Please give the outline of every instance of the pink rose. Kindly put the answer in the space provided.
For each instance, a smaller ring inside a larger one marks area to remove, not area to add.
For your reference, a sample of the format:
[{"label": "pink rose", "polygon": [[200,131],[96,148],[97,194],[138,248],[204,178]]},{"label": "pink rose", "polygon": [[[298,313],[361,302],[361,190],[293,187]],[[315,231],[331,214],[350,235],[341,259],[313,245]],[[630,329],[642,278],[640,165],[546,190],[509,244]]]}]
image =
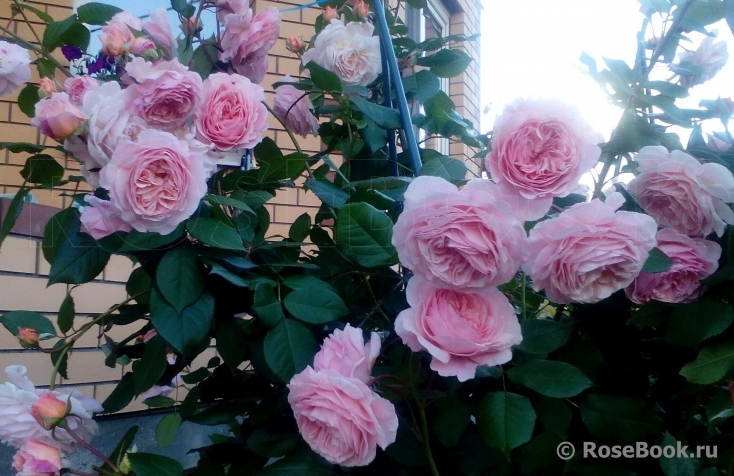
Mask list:
[{"label": "pink rose", "polygon": [[190,71],[176,59],[169,61],[159,61],[154,64],[136,56],[126,67],[126,72],[138,84],[133,84],[127,89],[129,96],[128,110],[134,114],[139,116],[152,125],[165,128],[172,128],[184,126],[187,120],[198,108],[202,99],[202,80],[198,74]]},{"label": "pink rose", "polygon": [[31,60],[27,50],[15,44],[4,41],[0,41],[0,96],[7,96],[13,94],[19,90],[23,84],[31,81],[31,75],[30,64]]},{"label": "pink rose", "polygon": [[224,24],[226,20],[226,16],[233,13],[239,16],[247,14],[248,4],[247,0],[216,0],[217,14],[217,18],[220,23]]},{"label": "pink rose", "polygon": [[77,77],[72,77],[67,79],[64,83],[64,90],[69,96],[71,103],[77,106],[81,106],[83,102],[83,98],[86,93],[100,87],[100,83],[96,79],[89,76],[81,76]]},{"label": "pink rose", "polygon": [[265,98],[263,88],[242,76],[223,73],[214,73],[205,80],[203,85],[204,97],[201,107],[196,111],[195,122],[197,133],[197,137],[204,142],[213,144],[217,150],[224,151],[241,148],[252,148],[262,140],[262,133],[268,129],[267,118],[267,109],[264,103]]},{"label": "pink rose", "polygon": [[281,19],[280,13],[276,7],[271,7],[253,17],[251,9],[243,14],[230,14],[225,17],[225,30],[222,36],[221,44],[223,51],[220,56],[222,61],[230,61],[237,72],[248,78],[254,83],[261,83],[267,71],[269,51],[278,39]]},{"label": "pink rose", "polygon": [[392,243],[396,248],[402,264],[439,287],[469,291],[502,284],[511,280],[525,259],[526,234],[522,225],[515,217],[508,203],[497,199],[496,185],[486,180],[478,179],[472,180],[460,191],[453,185],[442,178],[423,176],[414,179],[405,193],[405,207],[393,229]]},{"label": "pink rose", "polygon": [[639,165],[638,169],[639,175],[628,184],[628,191],[633,195],[645,212],[653,217],[661,227],[669,227],[689,236],[704,236],[714,232],[719,236],[723,235],[726,223],[734,224],[734,213],[727,204],[734,202],[734,177],[730,171],[722,165],[714,163],[702,163],[684,152],[676,150],[669,153],[664,146],[651,146],[642,148],[634,158]]},{"label": "pink rose", "polygon": [[347,324],[343,330],[338,329],[325,339],[319,352],[315,355],[313,368],[317,371],[326,370],[333,370],[345,377],[354,378],[369,383],[372,368],[379,354],[381,345],[380,339],[377,333],[372,332],[369,342],[365,345],[362,330]]},{"label": "pink rose", "polygon": [[698,296],[701,289],[701,281],[715,272],[722,252],[720,245],[714,242],[698,238],[690,238],[669,228],[657,232],[657,247],[673,260],[673,264],[668,270],[657,273],[651,273],[641,272],[633,282],[626,290],[627,296],[637,304],[643,304],[651,300],[673,303],[680,303],[693,301]]},{"label": "pink rose", "polygon": [[63,146],[77,161],[81,163],[80,171],[87,182],[94,189],[99,188],[99,171],[102,166],[91,156],[87,145],[80,136],[72,135],[64,141]]},{"label": "pink rose", "polygon": [[197,209],[200,199],[207,193],[207,166],[208,159],[203,151],[190,147],[187,141],[180,140],[172,134],[155,130],[144,130],[138,137],[137,142],[123,141],[118,144],[109,163],[100,172],[100,185],[108,189],[112,207],[120,213],[120,218],[139,232],[153,231],[164,235],[173,231],[177,225],[188,218]]},{"label": "pink rose", "polygon": [[289,390],[288,401],[292,408],[300,433],[311,449],[332,463],[347,467],[366,466],[375,459],[377,445],[384,449],[396,440],[398,421],[393,404],[376,394],[364,383],[358,379],[345,377],[332,370],[315,371],[309,366],[304,371],[294,376],[288,385]]},{"label": "pink rose", "polygon": [[102,46],[103,53],[110,56],[119,56],[129,53],[129,48],[135,37],[130,28],[138,31],[142,30],[142,20],[136,17],[129,11],[123,11],[114,15],[107,25],[102,27],[102,32],[99,36]]},{"label": "pink rose", "polygon": [[76,106],[72,104],[67,93],[62,92],[54,94],[52,97],[42,99],[37,102],[35,106],[35,116],[32,120],[31,123],[39,128],[42,133],[58,142],[62,142],[67,138],[75,133],[80,127],[85,119],[84,115]]},{"label": "pink rose", "polygon": [[330,22],[333,20],[338,18],[338,14],[335,8],[333,7],[329,6],[325,7],[323,15],[325,22]]},{"label": "pink rose", "polygon": [[304,45],[302,39],[298,37],[292,36],[287,38],[286,42],[286,46],[288,50],[294,53],[299,54],[303,53]]},{"label": "pink rose", "polygon": [[[312,112],[314,108],[308,94],[301,91],[290,85],[282,85],[275,89],[274,107],[274,111],[288,126],[294,132],[304,137],[310,134],[316,135],[320,124]],[[286,75],[282,80],[284,82],[293,82],[290,75]]]},{"label": "pink rose", "polygon": [[369,12],[369,4],[367,4],[362,0],[356,0],[353,7],[353,11],[356,16],[361,19],[366,18]]},{"label": "pink rose", "polygon": [[56,84],[53,79],[48,77],[44,77],[39,80],[39,89],[38,93],[40,98],[51,97],[57,91]]},{"label": "pink rose", "polygon": [[176,37],[173,33],[167,17],[167,12],[165,8],[158,8],[149,12],[149,21],[142,23],[142,29],[150,35],[155,42],[167,51],[171,56],[176,49],[178,44]]},{"label": "pink rose", "polygon": [[18,472],[17,476],[56,476],[62,467],[61,455],[58,448],[43,443],[35,439],[29,439],[14,456],[13,461],[13,466]]},{"label": "pink rose", "polygon": [[156,45],[154,40],[150,38],[140,37],[136,37],[130,45],[130,52],[136,55],[144,56],[147,58],[146,54],[150,51],[152,56],[157,58],[157,53],[152,52],[156,50]]},{"label": "pink rose", "polygon": [[714,42],[715,37],[706,36],[702,41],[698,48],[693,51],[685,51],[679,54],[679,62],[687,62],[703,68],[703,72],[694,74],[679,75],[679,83],[683,86],[690,87],[704,83],[713,78],[725,65],[729,57],[727,47],[727,43],[724,41]]},{"label": "pink rose", "polygon": [[84,210],[80,216],[82,231],[99,240],[111,234],[119,231],[124,232],[128,232],[132,230],[131,226],[120,218],[120,213],[112,207],[109,201],[100,199],[90,194],[85,196],[85,201],[90,205],[84,207]]},{"label": "pink rose", "polygon": [[605,203],[596,198],[590,202],[575,204],[554,218],[539,223],[530,231],[528,252],[532,258],[521,267],[533,279],[533,289],[540,291],[544,289],[549,300],[555,303],[591,303],[599,301],[627,286],[637,277],[656,242],[657,223],[649,216],[639,213],[621,211],[614,213],[625,201],[620,193],[611,193]]},{"label": "pink rose", "polygon": [[399,314],[395,322],[395,331],[413,352],[427,351],[432,355],[431,368],[443,376],[456,376],[461,382],[473,379],[478,365],[489,366],[500,365],[512,359],[511,347],[522,342],[521,329],[513,307],[505,296],[494,287],[486,287],[472,294],[437,287],[418,276],[414,276],[407,284],[406,297],[410,307]]},{"label": "pink rose", "polygon": [[580,116],[576,109],[558,100],[546,99],[537,100],[519,99],[506,107],[496,120],[493,133],[492,150],[486,159],[485,165],[493,181],[529,200],[541,201],[546,210],[550,207],[553,197],[562,197],[574,191],[581,176],[595,166],[602,150],[595,144],[604,140]]},{"label": "pink rose", "polygon": [[303,66],[313,61],[326,69],[335,73],[343,84],[365,86],[375,80],[382,70],[379,37],[373,35],[374,27],[371,23],[363,22],[350,22],[346,26],[334,18],[318,35],[312,48],[305,52],[302,57]]}]

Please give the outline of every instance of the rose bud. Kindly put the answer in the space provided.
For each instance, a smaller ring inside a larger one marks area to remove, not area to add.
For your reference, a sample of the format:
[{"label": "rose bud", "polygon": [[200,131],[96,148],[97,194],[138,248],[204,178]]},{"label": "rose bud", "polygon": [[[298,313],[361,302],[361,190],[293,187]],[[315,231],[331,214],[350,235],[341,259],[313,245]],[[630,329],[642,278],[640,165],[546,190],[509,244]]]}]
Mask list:
[{"label": "rose bud", "polygon": [[323,15],[325,22],[329,22],[332,20],[337,18],[337,12],[335,8],[327,6],[324,11]]},{"label": "rose bud", "polygon": [[356,0],[355,5],[354,3],[353,11],[358,18],[366,18],[369,12],[369,5],[362,0]]},{"label": "rose bud", "polygon": [[51,97],[57,91],[55,81],[49,77],[45,77],[40,79],[39,84],[38,96],[41,98]]},{"label": "rose bud", "polygon": [[144,37],[136,37],[130,45],[130,50],[133,54],[145,56],[149,50],[155,51],[156,47],[155,43],[152,39]]},{"label": "rose bud", "polygon": [[60,400],[51,392],[44,392],[39,398],[31,407],[31,414],[34,418],[44,429],[49,430],[59,425],[69,413],[70,409],[70,402],[64,402]]},{"label": "rose bud", "polygon": [[41,99],[35,106],[35,116],[31,122],[34,125],[38,127],[43,134],[59,142],[74,134],[77,129],[81,126],[85,118],[82,112],[74,105],[70,101],[69,94],[61,92],[55,94],[50,98]]},{"label": "rose bud", "polygon": [[203,26],[202,22],[198,19],[192,17],[192,18],[185,19],[183,23],[179,25],[180,28],[185,35],[195,36],[199,34],[202,30]]},{"label": "rose bud", "polygon": [[39,333],[34,329],[25,327],[19,329],[18,338],[20,343],[23,348],[34,348],[38,347]]},{"label": "rose bud", "polygon": [[297,37],[293,36],[286,39],[286,48],[290,51],[297,54],[302,52],[303,48],[303,41]]}]

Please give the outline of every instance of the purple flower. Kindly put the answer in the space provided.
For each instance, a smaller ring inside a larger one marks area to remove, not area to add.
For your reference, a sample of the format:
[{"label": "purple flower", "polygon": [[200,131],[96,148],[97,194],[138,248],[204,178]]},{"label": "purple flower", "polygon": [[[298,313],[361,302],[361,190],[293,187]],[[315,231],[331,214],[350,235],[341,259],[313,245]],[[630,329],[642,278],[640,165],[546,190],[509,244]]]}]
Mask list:
[{"label": "purple flower", "polygon": [[65,58],[70,61],[81,59],[83,56],[83,51],[79,48],[75,46],[67,45],[61,46],[61,50]]}]

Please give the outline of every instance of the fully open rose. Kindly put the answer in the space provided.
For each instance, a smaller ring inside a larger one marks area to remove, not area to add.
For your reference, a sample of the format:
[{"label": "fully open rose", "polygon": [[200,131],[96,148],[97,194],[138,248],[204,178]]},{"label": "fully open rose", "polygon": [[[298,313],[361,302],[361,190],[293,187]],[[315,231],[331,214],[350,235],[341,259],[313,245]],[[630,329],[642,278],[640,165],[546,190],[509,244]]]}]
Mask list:
[{"label": "fully open rose", "polygon": [[4,41],[0,41],[0,96],[7,96],[13,94],[19,90],[22,85],[31,80],[30,59],[28,51],[20,46]]},{"label": "fully open rose", "polygon": [[379,337],[375,332],[371,333],[369,342],[365,344],[362,330],[347,324],[343,330],[337,329],[323,342],[321,349],[314,357],[314,370],[319,371],[328,369],[333,370],[346,377],[356,378],[366,383],[370,380],[373,365],[380,352],[381,343]]},{"label": "fully open rose", "polygon": [[[269,7],[264,11],[253,16],[252,9],[240,14],[234,13],[224,16],[225,29],[221,43],[223,50],[220,55],[222,61],[230,61],[237,72],[258,85],[264,79],[268,66],[268,53],[278,39],[281,18],[278,9],[274,7]],[[228,4],[229,8],[240,9],[236,5]]]}]

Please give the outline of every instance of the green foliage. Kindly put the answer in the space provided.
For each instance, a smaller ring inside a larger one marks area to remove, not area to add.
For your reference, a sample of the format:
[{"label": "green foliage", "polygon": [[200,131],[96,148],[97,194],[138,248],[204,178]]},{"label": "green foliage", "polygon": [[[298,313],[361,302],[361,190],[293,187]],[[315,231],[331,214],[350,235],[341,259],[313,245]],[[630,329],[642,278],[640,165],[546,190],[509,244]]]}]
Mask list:
[{"label": "green foliage", "polygon": [[284,382],[288,382],[294,374],[303,370],[307,365],[311,365],[318,346],[311,332],[303,325],[292,319],[283,319],[274,327],[267,332],[263,343],[265,358],[270,369]]},{"label": "green foliage", "polygon": [[645,441],[656,433],[662,421],[656,413],[650,409],[646,402],[637,398],[599,393],[593,393],[586,397],[580,406],[580,413],[584,424],[591,434],[606,441],[624,444],[633,444],[639,441]]},{"label": "green foliage", "polygon": [[417,60],[418,65],[429,67],[432,73],[441,78],[448,78],[457,76],[464,72],[473,59],[463,51],[454,49],[442,49],[432,55],[422,57]]},{"label": "green foliage", "polygon": [[151,321],[162,337],[175,349],[181,353],[186,354],[192,351],[208,336],[213,318],[214,310],[214,298],[207,290],[192,303],[179,312],[165,300],[160,291],[154,289],[151,294],[150,305],[150,317]]},{"label": "green foliage", "polygon": [[29,328],[38,332],[40,340],[45,340],[54,337],[56,333],[53,325],[49,319],[39,313],[28,311],[13,311],[4,313],[0,317],[0,321],[5,328],[16,337],[22,328]]},{"label": "green foliage", "polygon": [[536,360],[526,362],[508,370],[507,375],[511,381],[529,388],[545,396],[557,398],[567,398],[575,396],[592,386],[591,381],[577,368],[564,362]]},{"label": "green foliage", "polygon": [[656,247],[651,250],[649,255],[643,266],[642,271],[648,273],[657,273],[667,271],[673,264],[673,260],[658,248]]},{"label": "green foliage", "polygon": [[386,214],[365,203],[357,203],[344,206],[337,214],[338,218],[336,232],[336,240],[345,255],[361,266],[368,268],[394,264],[397,258],[397,252],[391,243],[392,235],[392,222]]},{"label": "green foliage", "polygon": [[183,468],[180,463],[175,460],[164,456],[147,453],[129,453],[128,458],[133,469],[138,476],[184,476]]},{"label": "green foliage", "polygon": [[159,447],[163,448],[171,445],[175,440],[178,434],[181,424],[181,420],[178,414],[174,413],[171,413],[162,418],[159,422],[156,428],[156,440]]},{"label": "green foliage", "polygon": [[96,2],[90,2],[78,7],[77,11],[77,15],[80,22],[92,25],[105,25],[114,15],[122,10],[114,6]]},{"label": "green foliage", "polygon": [[18,98],[18,107],[24,114],[30,118],[35,117],[35,104],[39,101],[39,97],[38,93],[39,87],[29,82],[20,92]]},{"label": "green foliage", "polygon": [[480,403],[477,415],[477,423],[480,435],[484,444],[502,451],[509,460],[510,451],[520,445],[529,441],[532,435],[535,424],[536,415],[530,402],[526,397],[508,392],[493,392],[485,394]]}]

